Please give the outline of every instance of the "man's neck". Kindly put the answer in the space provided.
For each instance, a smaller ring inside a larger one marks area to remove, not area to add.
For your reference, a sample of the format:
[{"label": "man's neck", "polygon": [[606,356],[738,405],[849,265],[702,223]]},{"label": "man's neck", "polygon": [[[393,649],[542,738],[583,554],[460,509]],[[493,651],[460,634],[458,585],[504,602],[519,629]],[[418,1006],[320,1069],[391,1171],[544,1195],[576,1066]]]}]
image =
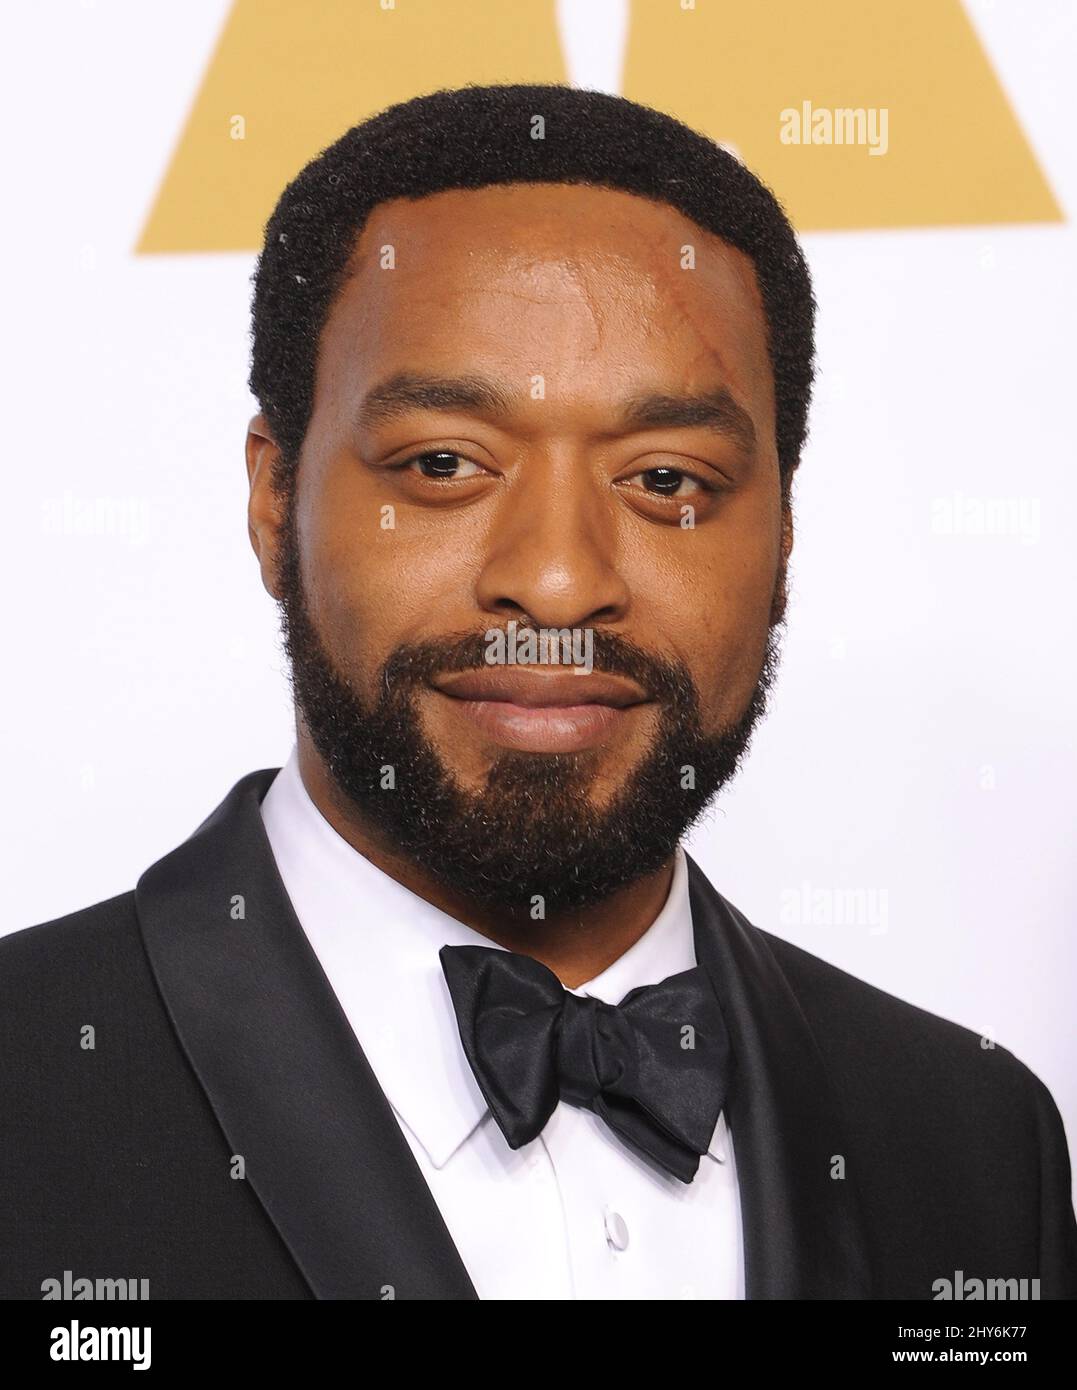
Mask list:
[{"label": "man's neck", "polygon": [[673,872],[673,857],[661,868],[597,904],[583,909],[552,914],[539,922],[532,919],[529,904],[517,909],[491,908],[440,884],[399,853],[338,793],[320,759],[304,738],[299,739],[299,768],[303,784],[316,809],[343,839],[381,870],[410,891],[502,947],[532,957],[548,967],[569,990],[601,974],[639,940],[659,915],[669,895]]}]

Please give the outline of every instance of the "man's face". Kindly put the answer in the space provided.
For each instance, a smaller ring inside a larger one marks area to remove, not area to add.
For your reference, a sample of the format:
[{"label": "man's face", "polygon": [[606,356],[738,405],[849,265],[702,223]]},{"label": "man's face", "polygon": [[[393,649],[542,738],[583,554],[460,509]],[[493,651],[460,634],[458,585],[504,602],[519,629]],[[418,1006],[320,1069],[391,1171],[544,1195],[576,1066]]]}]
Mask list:
[{"label": "man's face", "polygon": [[[470,822],[467,841],[429,864],[441,878],[454,876],[447,859],[478,858],[482,833],[523,869],[510,891],[555,892],[554,877],[588,875],[607,892],[629,872],[598,861],[631,818],[629,793],[672,842],[734,766],[757,714],[784,598],[784,567],[792,535],[779,481],[773,388],[762,305],[750,260],[669,207],[617,191],[565,185],[516,185],[393,201],[375,209],[356,244],[349,279],[331,310],[320,343],[313,408],[287,524],[259,546],[266,583],[290,612],[297,703],[313,741],[345,795],[376,824],[378,795],[397,838],[421,861],[432,826],[394,822],[408,791],[374,776],[393,755],[450,820]],[[594,674],[576,674],[562,666],[489,666],[483,659],[486,632],[526,626],[593,634]],[[698,761],[705,786],[685,789],[681,757]],[[577,842],[574,853],[531,843],[544,832]],[[647,797],[665,797],[664,820]],[[582,887],[564,901],[588,901]]]}]

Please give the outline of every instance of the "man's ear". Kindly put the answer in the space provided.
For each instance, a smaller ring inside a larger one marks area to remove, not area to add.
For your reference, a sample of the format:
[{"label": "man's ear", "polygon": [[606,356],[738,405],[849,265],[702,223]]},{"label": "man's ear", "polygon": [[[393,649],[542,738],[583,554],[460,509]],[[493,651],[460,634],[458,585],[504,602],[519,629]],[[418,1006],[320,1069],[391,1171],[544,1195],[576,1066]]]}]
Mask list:
[{"label": "man's ear", "polygon": [[794,528],[791,497],[788,490],[784,490],[782,502],[779,570],[770,619],[771,627],[784,619],[788,599],[787,584],[788,563],[794,543]]},{"label": "man's ear", "polygon": [[280,449],[273,438],[264,415],[259,413],[250,420],[245,446],[247,470],[250,489],[248,508],[248,532],[252,547],[259,561],[263,585],[273,598],[279,599],[278,568],[285,518],[283,501],[272,482],[280,457]]}]

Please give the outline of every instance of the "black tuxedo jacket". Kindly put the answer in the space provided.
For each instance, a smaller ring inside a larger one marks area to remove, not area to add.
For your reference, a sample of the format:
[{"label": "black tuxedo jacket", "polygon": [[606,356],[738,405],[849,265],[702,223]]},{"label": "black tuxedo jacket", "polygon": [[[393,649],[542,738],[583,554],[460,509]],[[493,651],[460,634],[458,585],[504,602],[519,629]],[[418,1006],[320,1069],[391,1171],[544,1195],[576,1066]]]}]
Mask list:
[{"label": "black tuxedo jacket", "polygon": [[[473,1299],[477,1295],[411,1151],[286,897],[258,808],[276,769],[245,776],[193,836],[145,872],[134,891],[0,941],[0,1298],[40,1299],[47,1279],[147,1279],[150,1299]],[[750,1299],[933,1299],[937,1280],[1039,1279],[1040,1298],[1077,1297],[1077,1242],[1064,1128],[1048,1090],[1012,1053],[858,980],[748,923],[689,863],[696,955],[714,980],[736,1057],[726,1112],[735,1148],[742,1207],[747,1294]]]}]

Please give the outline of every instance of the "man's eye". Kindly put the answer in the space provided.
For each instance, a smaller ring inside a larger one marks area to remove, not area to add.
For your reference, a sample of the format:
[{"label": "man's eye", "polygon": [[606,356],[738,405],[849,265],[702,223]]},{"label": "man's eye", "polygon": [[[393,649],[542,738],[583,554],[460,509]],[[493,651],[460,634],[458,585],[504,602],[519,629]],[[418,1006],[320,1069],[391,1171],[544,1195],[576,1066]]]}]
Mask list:
[{"label": "man's eye", "polygon": [[454,480],[476,476],[482,471],[478,464],[451,451],[429,451],[416,456],[404,463],[402,467],[418,473],[425,477],[436,480]]},{"label": "man's eye", "polygon": [[679,470],[664,468],[654,468],[637,475],[644,490],[656,495],[670,497],[681,497],[702,491],[704,486],[690,475]]}]

